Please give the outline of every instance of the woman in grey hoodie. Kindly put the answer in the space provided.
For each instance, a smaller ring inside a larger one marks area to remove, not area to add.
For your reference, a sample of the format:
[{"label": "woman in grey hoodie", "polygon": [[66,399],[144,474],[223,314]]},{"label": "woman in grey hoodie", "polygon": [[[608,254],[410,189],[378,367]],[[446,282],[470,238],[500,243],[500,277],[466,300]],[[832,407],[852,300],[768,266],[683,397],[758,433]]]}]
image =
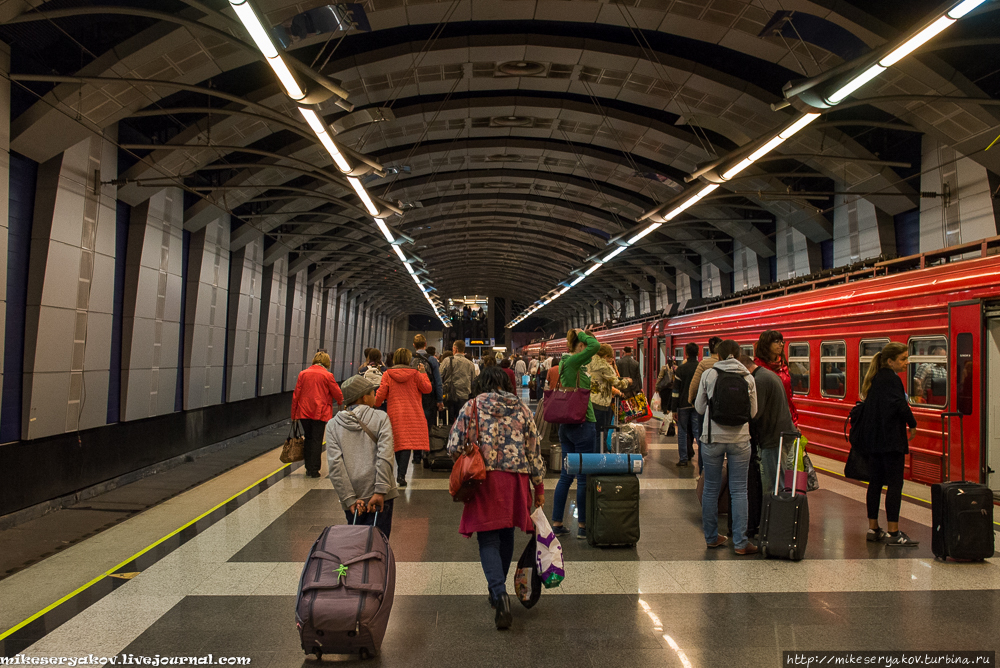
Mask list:
[{"label": "woman in grey hoodie", "polygon": [[[704,534],[708,548],[721,547],[728,542],[727,537],[718,533],[718,500],[724,459],[728,462],[730,496],[732,502],[733,538],[736,555],[756,554],[757,549],[746,537],[748,515],[747,482],[750,453],[749,422],[757,413],[757,401],[755,383],[749,372],[737,359],[740,354],[740,344],[730,339],[718,344],[714,350],[720,359],[701,376],[695,402],[695,410],[700,414],[706,414],[706,426],[700,442],[705,476],[702,504]],[[719,402],[713,401],[720,376],[727,380],[721,385],[728,393],[719,395]],[[742,384],[734,384],[732,375],[738,376],[745,382],[747,395],[741,394],[744,390]],[[716,421],[716,412],[721,423]]]},{"label": "woman in grey hoodie", "polygon": [[398,494],[394,473],[394,453],[391,423],[386,413],[375,409],[375,385],[361,375],[348,378],[341,386],[346,407],[327,423],[326,436],[329,477],[337,493],[349,523],[353,522],[357,513],[357,524],[374,525],[383,531],[388,540],[391,531],[393,500]]}]

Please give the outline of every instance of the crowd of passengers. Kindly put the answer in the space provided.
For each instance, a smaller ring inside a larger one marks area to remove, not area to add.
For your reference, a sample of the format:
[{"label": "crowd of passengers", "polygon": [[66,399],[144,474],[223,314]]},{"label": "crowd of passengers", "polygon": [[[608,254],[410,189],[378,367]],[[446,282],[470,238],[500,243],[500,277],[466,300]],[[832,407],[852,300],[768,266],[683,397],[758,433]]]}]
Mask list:
[{"label": "crowd of passengers", "polygon": [[[329,474],[348,521],[377,526],[389,537],[392,526],[393,501],[405,485],[412,453],[415,466],[430,449],[430,432],[437,424],[450,423],[446,452],[454,459],[468,448],[480,447],[488,477],[463,510],[458,532],[469,538],[475,533],[498,629],[510,627],[511,619],[506,577],[513,557],[515,529],[532,532],[531,512],[544,504],[545,464],[541,452],[538,422],[519,395],[522,379],[529,379],[531,399],[540,398],[544,389],[577,388],[591,389],[586,419],[580,424],[558,425],[558,438],[563,454],[598,452],[598,441],[612,418],[615,398],[636,393],[643,387],[640,366],[628,346],[617,360],[612,348],[584,329],[569,330],[566,353],[525,357],[485,354],[480,360],[467,353],[462,339],[440,357],[421,334],[414,337],[413,350],[401,348],[391,354],[391,366],[384,365],[379,349],[367,349],[359,372],[338,384],[330,370],[331,359],[325,351],[316,352],[312,365],[299,374],[293,397],[291,418],[303,424],[306,475],[319,478],[324,443]],[[661,429],[676,426],[679,468],[689,466],[694,459],[703,478],[702,526],[707,548],[718,549],[732,543],[737,556],[757,553],[748,524],[748,478],[751,460],[759,464],[760,484],[750,486],[769,494],[780,472],[778,449],[782,434],[796,431],[799,418],[793,399],[792,382],[781,333],[769,329],[760,336],[751,358],[735,341],[712,337],[707,344],[711,355],[699,361],[697,344],[688,343],[682,364],[666,363],[655,384],[666,418]],[[899,528],[904,462],[916,425],[899,374],[907,370],[908,346],[891,342],[872,358],[862,385],[865,424],[857,426],[871,435],[874,474],[867,492],[868,541],[880,541],[892,546],[916,546]],[[750,421],[737,427],[716,423],[708,410],[720,375],[735,374],[744,380],[750,401]],[[563,467],[554,493],[551,523],[556,535],[573,534],[565,522],[566,502],[574,478]],[[724,462],[728,468],[732,538],[719,532],[718,505]],[[586,475],[577,475],[577,538],[585,538]],[[886,531],[878,523],[882,486],[886,486]]]}]

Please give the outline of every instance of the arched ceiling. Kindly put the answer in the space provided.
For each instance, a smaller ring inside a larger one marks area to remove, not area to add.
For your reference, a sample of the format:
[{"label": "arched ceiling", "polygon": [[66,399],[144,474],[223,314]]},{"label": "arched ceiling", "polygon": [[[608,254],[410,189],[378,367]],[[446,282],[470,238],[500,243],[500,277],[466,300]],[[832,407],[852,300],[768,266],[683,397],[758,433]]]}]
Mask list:
[{"label": "arched ceiling", "polygon": [[[785,83],[821,74],[905,34],[943,5],[936,1],[801,0],[789,20],[781,21],[782,3],[771,0],[628,0],[612,3],[571,0],[369,0],[361,6],[371,31],[355,29],[305,38],[288,51],[299,73],[317,72],[346,91],[350,105],[318,105],[342,145],[384,166],[387,174],[363,179],[369,191],[405,210],[389,224],[415,241],[407,252],[418,257],[442,297],[485,293],[512,299],[516,311],[539,298],[648,210],[682,192],[686,175],[790,121],[793,109],[777,110]],[[199,230],[222,210],[232,213],[234,249],[264,235],[268,263],[288,253],[290,272],[307,269],[310,283],[338,284],[398,311],[430,312],[364,208],[274,79],[224,0],[24,0],[0,4],[0,39],[11,45],[11,148],[33,159],[46,161],[96,130],[120,145],[120,198],[135,205],[164,184],[187,188],[185,229]],[[786,222],[817,244],[831,239],[833,199],[808,202],[757,197],[759,190],[831,191],[863,186],[875,206],[893,216],[918,206],[921,135],[931,136],[1000,174],[1000,150],[983,151],[1000,126],[999,2],[991,1],[924,50],[788,141],[775,153],[654,234],[540,315],[554,318],[663,283],[672,288],[681,274],[699,280],[705,262],[731,273],[737,243],[765,258],[775,255],[775,225]],[[255,0],[272,25],[328,3],[321,1]]]}]

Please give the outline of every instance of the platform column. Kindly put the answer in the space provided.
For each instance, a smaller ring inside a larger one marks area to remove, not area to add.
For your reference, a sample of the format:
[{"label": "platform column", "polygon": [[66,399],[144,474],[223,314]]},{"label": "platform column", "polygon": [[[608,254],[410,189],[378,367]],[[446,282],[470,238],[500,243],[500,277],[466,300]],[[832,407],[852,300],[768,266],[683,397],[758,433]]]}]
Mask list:
[{"label": "platform column", "polygon": [[804,276],[821,270],[822,266],[821,250],[819,244],[808,239],[803,233],[787,224],[787,222],[779,218],[777,222],[776,240],[777,262],[777,275],[776,280],[780,281],[800,276]]},{"label": "platform column", "polygon": [[122,397],[121,416],[123,420],[131,420],[174,412],[179,360],[183,246],[183,191],[178,188],[168,188],[160,191],[132,209],[128,241],[124,298],[122,346]]},{"label": "platform column", "polygon": [[997,235],[1000,228],[1000,200],[993,200],[989,175],[986,168],[969,158],[959,156],[955,150],[925,135],[922,144],[922,172],[920,190],[944,195],[933,198],[921,198],[920,203],[920,253],[928,252]]},{"label": "platform column", "polygon": [[183,408],[187,410],[222,403],[226,340],[226,308],[228,303],[229,245],[230,218],[228,214],[222,214],[191,235],[188,258],[185,312],[184,376]]},{"label": "platform column", "polygon": [[[4,366],[7,289],[8,222],[9,209],[10,143],[10,81],[5,75],[0,80],[0,400],[2,396]],[[6,44],[0,41],[0,74],[6,75],[10,69],[10,47]]]},{"label": "platform column", "polygon": [[228,366],[226,400],[231,401],[253,398],[256,393],[256,387],[263,268],[262,264],[263,242],[260,237],[231,254],[230,281],[231,291],[228,296],[229,317],[227,355]]},{"label": "platform column", "polygon": [[305,344],[307,305],[307,269],[303,269],[288,277],[286,292],[286,309],[284,325],[285,338],[283,359],[285,368],[283,390],[288,391],[294,390],[298,375],[311,361],[311,355],[309,361],[305,360]]},{"label": "platform column", "polygon": [[259,395],[275,394],[283,391],[284,356],[285,344],[285,323],[287,307],[287,275],[288,257],[284,255],[276,260],[273,264],[264,266],[262,274],[261,313],[260,317],[258,359]]}]

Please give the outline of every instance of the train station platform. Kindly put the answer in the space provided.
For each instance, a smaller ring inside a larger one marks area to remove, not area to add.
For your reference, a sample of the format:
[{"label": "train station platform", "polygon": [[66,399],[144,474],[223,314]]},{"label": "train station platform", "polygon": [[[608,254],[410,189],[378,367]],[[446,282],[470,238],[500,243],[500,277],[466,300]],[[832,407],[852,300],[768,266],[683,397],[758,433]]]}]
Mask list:
[{"label": "train station platform", "polygon": [[[475,541],[458,535],[461,508],[447,494],[447,475],[411,467],[410,481],[395,504],[391,542],[397,561],[396,598],[381,656],[364,663],[371,666],[780,666],[784,650],[992,650],[1000,617],[1000,567],[995,559],[980,563],[943,563],[931,556],[930,507],[915,500],[903,504],[901,528],[921,544],[915,548],[896,548],[865,542],[864,488],[828,473],[820,476],[821,489],[809,494],[811,525],[807,559],[797,563],[736,556],[731,549],[705,550],[693,468],[675,468],[676,446],[673,438],[656,438],[641,483],[641,540],[634,549],[598,549],[570,536],[563,538],[567,577],[560,587],[545,591],[531,611],[513,603],[514,624],[508,633],[495,630]],[[275,449],[0,581],[0,622],[3,656],[49,657],[180,656],[247,657],[254,668],[320,665],[301,651],[294,621],[294,600],[303,562],[312,542],[325,526],[345,521],[329,480],[306,478],[300,465],[281,466]],[[546,478],[548,513],[557,476]],[[817,468],[837,471],[835,464],[814,457]],[[527,538],[516,536],[515,561]]]}]

